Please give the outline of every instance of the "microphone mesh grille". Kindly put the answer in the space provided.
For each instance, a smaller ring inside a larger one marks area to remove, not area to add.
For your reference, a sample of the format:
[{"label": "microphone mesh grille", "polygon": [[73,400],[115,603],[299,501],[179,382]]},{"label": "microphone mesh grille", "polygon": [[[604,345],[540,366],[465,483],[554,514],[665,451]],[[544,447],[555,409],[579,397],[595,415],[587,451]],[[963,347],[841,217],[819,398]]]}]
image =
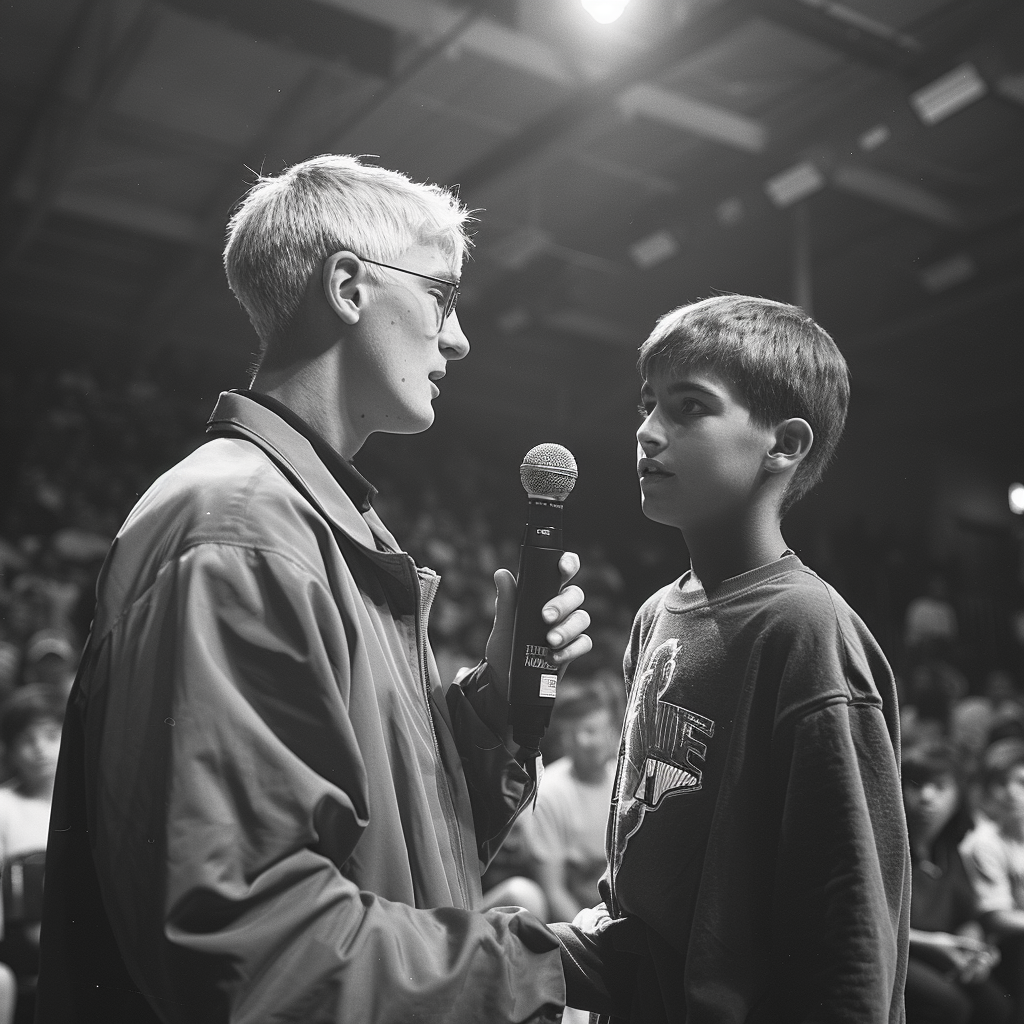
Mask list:
[{"label": "microphone mesh grille", "polygon": [[533,448],[525,455],[521,469],[521,481],[529,495],[562,502],[574,487],[578,473],[576,461],[572,454],[560,444],[546,443]]}]

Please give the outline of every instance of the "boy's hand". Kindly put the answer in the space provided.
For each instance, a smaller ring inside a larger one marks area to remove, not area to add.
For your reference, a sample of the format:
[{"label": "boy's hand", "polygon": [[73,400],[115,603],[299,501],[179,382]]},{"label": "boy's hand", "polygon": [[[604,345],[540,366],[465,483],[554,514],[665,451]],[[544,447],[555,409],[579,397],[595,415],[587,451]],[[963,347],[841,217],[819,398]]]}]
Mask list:
[{"label": "boy's hand", "polygon": [[[544,606],[542,614],[549,629],[547,639],[560,675],[572,661],[591,650],[592,642],[584,632],[590,624],[590,616],[581,608],[584,598],[582,589],[568,583],[578,572],[580,565],[578,555],[566,551],[558,561],[562,582],[561,591]],[[516,603],[516,582],[512,573],[506,569],[498,569],[494,576],[496,596],[494,624],[484,652],[487,660],[507,689]]]}]

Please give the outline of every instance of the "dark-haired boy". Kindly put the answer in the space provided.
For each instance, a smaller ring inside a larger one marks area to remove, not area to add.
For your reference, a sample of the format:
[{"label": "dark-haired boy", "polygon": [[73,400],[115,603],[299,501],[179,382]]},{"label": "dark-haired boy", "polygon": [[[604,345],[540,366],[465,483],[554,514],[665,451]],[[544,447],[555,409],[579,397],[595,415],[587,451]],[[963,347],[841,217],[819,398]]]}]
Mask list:
[{"label": "dark-haired boy", "polygon": [[608,831],[609,870],[601,886],[607,905],[581,912],[572,926],[558,925],[570,1004],[634,1022],[901,1022],[908,939],[910,865],[898,770],[898,719],[892,672],[869,631],[841,597],[788,550],[779,525],[786,510],[818,481],[842,430],[849,393],[846,363],[828,334],[796,307],[745,296],[719,296],[666,314],[640,350],[643,422],[638,431],[638,467],[645,515],[681,530],[691,557],[690,571],[649,598],[637,616],[624,662],[628,703]]},{"label": "dark-haired boy", "polygon": [[973,886],[984,926],[998,941],[1002,959],[994,974],[1010,992],[1018,1009],[1014,1021],[1019,1021],[1024,1010],[1024,739],[1008,737],[991,743],[983,755],[980,768],[981,802],[986,814],[964,838],[959,851]]}]

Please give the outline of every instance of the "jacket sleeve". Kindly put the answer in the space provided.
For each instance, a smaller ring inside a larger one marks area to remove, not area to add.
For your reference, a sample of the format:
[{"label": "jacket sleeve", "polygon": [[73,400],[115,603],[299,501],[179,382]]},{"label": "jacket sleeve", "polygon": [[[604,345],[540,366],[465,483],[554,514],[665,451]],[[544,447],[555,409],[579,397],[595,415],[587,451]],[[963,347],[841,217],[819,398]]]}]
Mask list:
[{"label": "jacket sleeve", "polygon": [[789,1005],[780,1008],[783,1020],[812,1022],[878,1022],[902,1020],[902,990],[906,967],[907,919],[904,910],[910,883],[908,851],[896,757],[881,708],[839,699],[799,718],[791,727],[786,758],[775,765],[782,799],[773,920],[774,992]]},{"label": "jacket sleeve", "polygon": [[564,990],[556,944],[543,927],[523,912],[508,909],[481,914],[449,908],[418,910],[359,889],[344,873],[372,812],[365,764],[349,715],[351,651],[358,643],[323,581],[281,554],[224,544],[201,544],[164,567],[154,586],[130,608],[103,642],[109,671],[99,674],[86,711],[85,759],[94,801],[90,816],[94,860],[107,914],[129,972],[166,1024],[290,1020],[316,1022],[525,1021],[562,1003]]},{"label": "jacket sleeve", "polygon": [[510,751],[513,746],[509,724],[509,705],[487,661],[483,660],[470,673],[460,674],[448,689],[445,698],[456,746],[469,792],[481,870],[485,870],[502,845],[520,812],[529,802],[536,791],[536,778],[518,762]]}]

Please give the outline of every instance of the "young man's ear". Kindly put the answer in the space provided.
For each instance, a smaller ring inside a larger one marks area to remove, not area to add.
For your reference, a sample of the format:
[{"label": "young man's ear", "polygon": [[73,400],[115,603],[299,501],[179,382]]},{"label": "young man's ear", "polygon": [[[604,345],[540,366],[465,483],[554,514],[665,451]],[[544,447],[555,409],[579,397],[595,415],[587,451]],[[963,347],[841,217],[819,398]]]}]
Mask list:
[{"label": "young man's ear", "polygon": [[806,457],[813,444],[813,430],[806,420],[799,418],[791,418],[780,423],[776,429],[774,443],[765,456],[764,467],[769,473],[780,473],[796,465]]},{"label": "young man's ear", "polygon": [[361,260],[350,251],[344,250],[333,254],[324,261],[322,272],[322,284],[324,293],[330,308],[345,324],[350,325],[357,323],[366,301],[366,269]]}]

